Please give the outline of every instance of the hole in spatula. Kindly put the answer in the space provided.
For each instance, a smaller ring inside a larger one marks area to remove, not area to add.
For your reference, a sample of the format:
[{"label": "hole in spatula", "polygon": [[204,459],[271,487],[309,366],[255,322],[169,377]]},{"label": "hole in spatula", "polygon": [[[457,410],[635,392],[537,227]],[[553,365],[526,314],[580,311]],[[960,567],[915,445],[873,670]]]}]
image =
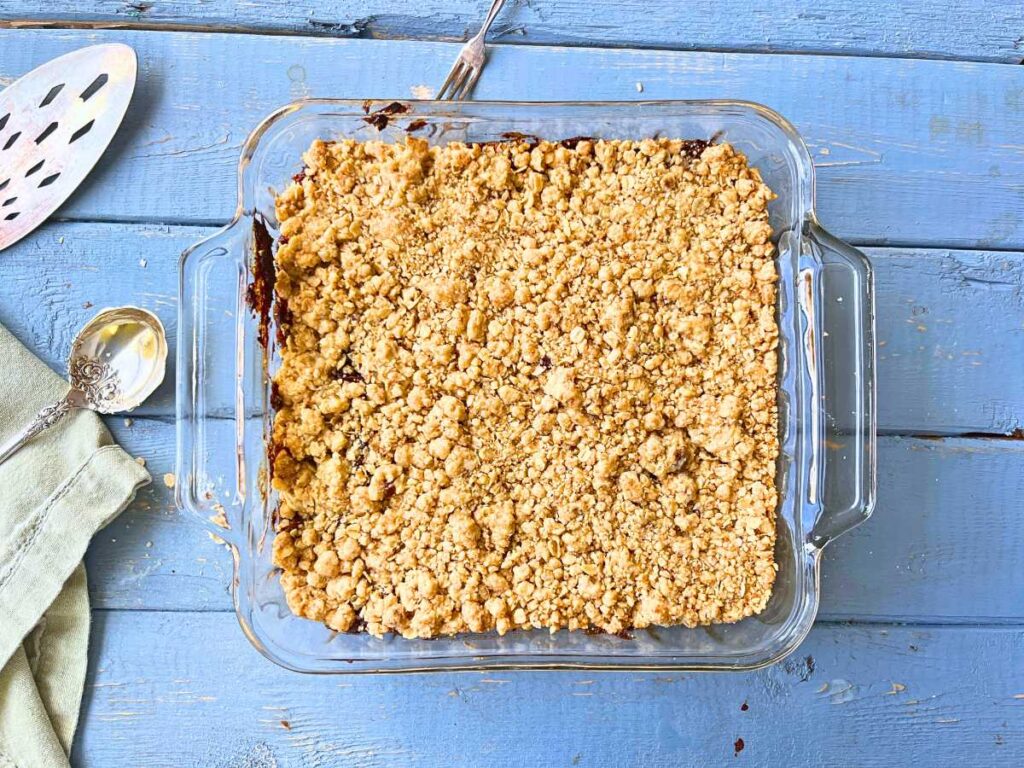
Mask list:
[{"label": "hole in spatula", "polygon": [[0,191],[1,191],[8,186],[10,180],[9,178],[0,183]]},{"label": "hole in spatula", "polygon": [[43,179],[38,186],[41,188],[48,186],[57,180],[61,173],[57,172]]},{"label": "hole in spatula", "polygon": [[69,141],[69,144],[73,143],[80,138],[88,133],[91,129],[94,123],[94,120],[90,120],[90,121],[73,133]]},{"label": "hole in spatula", "polygon": [[2,203],[2,207],[7,207],[11,205],[17,200],[17,196],[16,196],[9,198]]},{"label": "hole in spatula", "polygon": [[39,106],[41,108],[48,106],[56,97],[64,87],[64,83],[60,83],[50,89],[50,90]]},{"label": "hole in spatula", "polygon": [[36,145],[40,144],[50,135],[56,130],[58,126],[58,122],[51,122],[47,127],[35,140]]},{"label": "hole in spatula", "polygon": [[4,218],[5,221],[10,221],[16,218],[19,214],[20,213],[16,211],[6,215]]},{"label": "hole in spatula", "polygon": [[0,130],[3,130],[7,123],[11,113],[7,113],[0,117]]},{"label": "hole in spatula", "polygon": [[3,148],[4,150],[8,150],[17,140],[21,136],[20,132],[15,133],[8,139]]},{"label": "hole in spatula", "polygon": [[108,74],[102,73],[82,92],[81,97],[83,101],[86,101],[108,82]]},{"label": "hole in spatula", "polygon": [[31,176],[35,173],[39,171],[44,164],[45,163],[45,159],[41,160],[33,166],[26,172],[25,177],[27,178]]}]

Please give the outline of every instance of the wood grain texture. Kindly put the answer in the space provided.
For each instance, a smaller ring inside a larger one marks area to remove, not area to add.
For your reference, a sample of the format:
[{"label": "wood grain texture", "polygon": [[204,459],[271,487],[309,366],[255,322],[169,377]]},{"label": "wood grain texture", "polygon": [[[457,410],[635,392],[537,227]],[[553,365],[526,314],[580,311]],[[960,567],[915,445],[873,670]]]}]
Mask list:
[{"label": "wood grain texture", "polygon": [[[1013,388],[1009,381],[1024,381],[1024,254],[1006,252],[888,249],[866,249],[875,269],[877,366],[880,427],[883,431],[905,433],[974,431],[1010,434],[1024,427],[1024,388]],[[957,429],[950,426],[969,424],[986,426]]]},{"label": "wood grain texture", "polygon": [[[1024,427],[1024,340],[1024,253],[869,248],[876,274],[880,426],[884,432],[953,434],[965,432],[1009,434]],[[176,344],[177,310],[177,264],[180,251],[213,231],[209,228],[52,222],[33,236],[0,255],[4,279],[0,281],[0,321],[58,370],[78,328],[101,307],[133,303],[157,312],[171,337],[172,362]],[[139,414],[173,415],[173,363],[167,379]]]},{"label": "wood grain texture", "polygon": [[404,676],[322,677],[290,674],[257,655],[228,614],[130,613],[98,613],[92,631],[93,654],[74,763],[82,768],[118,765],[130,754],[133,764],[151,766],[248,766],[252,768],[418,766],[522,767],[551,766],[671,768],[715,765],[846,765],[890,767],[894,764],[1019,766],[1024,759],[1024,634],[1020,629],[931,628],[818,626],[790,661],[759,672],[722,675],[578,672],[475,672]]},{"label": "wood grain texture", "polygon": [[174,413],[174,363],[177,344],[178,285],[178,261],[182,250],[214,230],[207,228],[171,227],[144,225],[81,224],[51,221],[0,255],[0,322],[55,370],[65,373],[67,356],[77,331],[102,308],[126,305],[142,306],[158,315],[167,332],[169,348],[168,369],[163,383],[137,412],[168,416]]},{"label": "wood grain texture", "polygon": [[[636,83],[643,83],[643,98],[735,98],[764,102],[792,120],[806,139],[818,167],[818,209],[824,223],[842,238],[862,244],[1024,249],[1024,68],[993,64],[848,57],[673,52],[496,45],[475,96],[482,99],[637,99]],[[458,48],[454,44],[311,38],[220,34],[0,30],[0,81],[6,81],[55,55],[94,42],[121,40],[135,46],[140,58],[140,82],[122,132],[83,188],[59,212],[68,218],[171,223],[220,223],[230,217],[235,205],[235,166],[242,140],[264,115],[287,101],[307,96],[410,98],[414,87],[439,84]]]},{"label": "wood grain texture", "polygon": [[1020,499],[1024,497],[1024,441],[1006,440],[880,438],[878,454],[878,502],[873,518],[826,548],[822,568],[822,615],[843,620],[913,617],[912,621],[1017,621],[1024,617],[1024,576],[1018,564],[1024,548],[1024,528],[1020,524]]},{"label": "wood grain texture", "polygon": [[[853,4],[839,0],[782,0],[764,5],[742,0],[697,0],[690,2],[627,0],[592,2],[585,0],[513,0],[499,16],[491,37],[509,43],[774,52],[807,52],[914,57],[935,57],[1019,63],[1024,56],[1024,10],[1020,4],[1001,0],[972,0],[960,3],[937,3],[932,0],[908,0],[898,3],[875,2]],[[174,0],[60,0],[42,5],[36,0],[9,0],[0,11],[0,19],[19,23],[57,22],[93,23],[108,26],[143,25],[159,28],[184,25],[224,29],[338,37],[413,39],[462,39],[478,29],[488,4],[482,0],[423,0],[414,4],[398,0],[322,0],[312,5],[280,0],[254,2]]]},{"label": "wood grain texture", "polygon": [[[879,441],[879,502],[873,518],[828,548],[823,562],[821,616],[833,620],[857,619],[925,622],[1016,621],[1024,618],[1024,572],[1017,566],[1024,547],[1024,529],[1016,523],[1020,498],[1024,498],[1024,441],[947,438],[934,440],[887,437]],[[129,509],[95,538],[87,556],[94,607],[116,609],[231,610],[229,592],[231,561],[223,546],[216,544],[192,517],[175,510],[172,491],[163,483],[164,474],[173,471],[174,427],[164,421],[138,418],[127,428],[121,419],[108,419],[117,441],[133,455],[144,457],[155,480]],[[225,421],[222,428],[229,434],[233,423]]]},{"label": "wood grain texture", "polygon": [[105,419],[116,441],[134,457],[143,458],[153,482],[139,491],[133,503],[103,530],[95,535],[86,556],[92,608],[111,608],[139,610],[232,610],[229,588],[233,572],[231,556],[225,545],[214,541],[196,518],[176,508],[173,490],[176,440],[174,424],[169,420],[112,417]]},{"label": "wood grain texture", "polygon": [[[119,443],[147,460],[155,482],[94,541],[87,558],[94,606],[90,674],[73,762],[81,766],[475,766],[682,766],[747,761],[768,765],[1021,765],[1024,761],[1024,531],[1018,523],[1024,487],[1024,441],[961,437],[932,440],[883,436],[879,444],[879,504],[874,518],[830,547],[823,562],[821,622],[793,659],[770,669],[738,675],[476,673],[352,678],[298,676],[274,667],[251,648],[230,612],[231,557],[172,503],[171,375],[141,418],[108,420]],[[881,425],[896,432],[1012,432],[1024,428],[1024,184],[1024,68],[991,64],[849,57],[834,54],[1019,62],[1024,53],[1024,6],[992,0],[950,4],[782,0],[752,11],[748,0],[558,2],[515,0],[500,21],[502,36],[476,96],[483,98],[744,98],[768,103],[796,122],[817,161],[819,215],[838,235],[862,244],[906,246],[871,249],[878,285]],[[0,258],[0,320],[58,368],[76,327],[102,305],[131,303],[154,308],[175,331],[177,254],[234,209],[235,163],[246,133],[271,109],[305,95],[410,97],[413,87],[438,84],[455,53],[455,44],[326,39],[341,37],[459,37],[479,20],[485,0],[320,0],[314,7],[280,0],[6,1],[0,19],[69,17],[85,24],[201,25],[288,33],[276,38],[247,34],[0,30],[0,87],[46,59],[93,42],[125,41],[141,54],[140,85],[125,126],[91,178],[59,215],[119,224],[53,223]],[[592,49],[624,46],[832,54],[762,55]],[[916,628],[836,621],[919,622]],[[518,43],[560,43],[572,48],[542,48]]]}]

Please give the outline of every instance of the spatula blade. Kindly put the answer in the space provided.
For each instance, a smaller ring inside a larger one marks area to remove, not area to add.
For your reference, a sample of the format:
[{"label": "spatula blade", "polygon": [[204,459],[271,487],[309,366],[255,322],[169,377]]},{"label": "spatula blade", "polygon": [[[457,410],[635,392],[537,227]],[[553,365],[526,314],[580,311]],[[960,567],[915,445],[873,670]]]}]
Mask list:
[{"label": "spatula blade", "polygon": [[0,92],[0,251],[32,231],[61,205],[85,178],[109,144],[122,120],[134,91],[137,72],[136,56],[132,48],[122,44],[102,44],[81,49],[54,59],[36,68]]}]

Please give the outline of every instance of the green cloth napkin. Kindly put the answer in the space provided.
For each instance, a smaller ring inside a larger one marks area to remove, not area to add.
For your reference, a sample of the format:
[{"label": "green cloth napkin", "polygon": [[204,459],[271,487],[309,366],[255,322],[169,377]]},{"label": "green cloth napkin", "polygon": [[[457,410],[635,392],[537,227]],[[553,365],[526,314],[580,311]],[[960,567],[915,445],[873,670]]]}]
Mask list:
[{"label": "green cloth napkin", "polygon": [[[89,610],[83,557],[92,535],[114,518],[133,499],[138,488],[149,482],[149,474],[113,442],[101,420],[92,412],[76,411],[30,442],[0,466],[0,768],[51,768],[68,765],[87,669]],[[44,407],[63,395],[69,386],[0,325],[0,443],[4,442]]]}]

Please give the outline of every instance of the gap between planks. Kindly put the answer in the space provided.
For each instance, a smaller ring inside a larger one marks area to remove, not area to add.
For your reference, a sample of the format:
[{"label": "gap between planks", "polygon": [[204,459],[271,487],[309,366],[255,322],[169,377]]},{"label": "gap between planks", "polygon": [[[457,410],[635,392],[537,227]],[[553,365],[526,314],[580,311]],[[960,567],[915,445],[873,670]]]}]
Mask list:
[{"label": "gap between planks", "polygon": [[[814,626],[839,628],[846,627],[869,627],[875,629],[896,629],[909,628],[922,631],[932,629],[938,630],[957,629],[968,631],[983,629],[999,631],[1007,630],[1024,629],[1024,618],[976,617],[964,617],[939,620],[935,617],[916,618],[903,621],[871,616],[834,618],[827,616],[820,616],[814,621]],[[114,607],[99,606],[90,608],[93,614],[117,614],[121,613],[178,615],[183,614],[223,614],[236,615],[236,610],[230,607],[208,608],[177,608]]]},{"label": "gap between planks", "polygon": [[[896,5],[879,3],[869,12],[841,0],[776,0],[768,10],[750,6],[749,0],[719,0],[713,3],[680,3],[639,0],[561,0],[557,2],[517,0],[506,5],[492,30],[491,39],[514,45],[580,46],[656,50],[707,50],[717,52],[800,53],[1019,63],[1024,55],[1021,34],[1024,18],[1021,8],[998,0],[971,0],[937,11],[932,0],[907,0]],[[98,29],[261,34],[265,36],[299,36],[354,39],[460,41],[476,30],[484,10],[476,0],[424,0],[411,6],[402,0],[321,0],[314,11],[283,0],[239,4],[229,0],[139,2],[103,0],[53,0],[42,10],[34,0],[7,0],[7,28]]]},{"label": "gap between planks", "polygon": [[[1019,570],[1021,530],[1012,523],[1021,491],[1024,444],[954,438],[921,441],[902,438],[884,438],[879,441],[879,505],[872,520],[826,547],[822,565],[822,619],[835,622],[1011,624],[1024,620],[1024,583]],[[165,473],[174,471],[174,428],[140,419],[128,427],[115,418],[109,422],[116,439],[133,455],[145,457],[155,482],[141,491],[133,506],[94,539],[88,555],[93,603],[96,607],[207,610],[230,610],[231,559],[223,547],[208,539],[205,528],[189,514],[176,510],[171,492],[160,479]],[[229,439],[234,432],[229,422],[209,425],[211,439]],[[225,486],[218,493],[229,499],[232,492]]]},{"label": "gap between planks", "polygon": [[[210,229],[208,236],[231,225],[235,219],[186,217],[176,218],[156,218],[144,216],[102,216],[90,215],[78,217],[72,214],[67,216],[53,216],[45,222],[49,224],[136,226],[176,228],[203,228]],[[858,238],[854,237],[843,241],[857,249],[880,248],[907,250],[946,251],[980,251],[1020,256],[1024,254],[1021,248],[1000,245],[979,247],[971,247],[951,242],[923,243],[919,241],[894,238]]]},{"label": "gap between planks", "polygon": [[[818,202],[824,225],[849,241],[944,243],[969,248],[1024,247],[1024,200],[1014,182],[1024,166],[1019,139],[1024,110],[1024,69],[980,63],[826,56],[798,56],[495,45],[478,97],[636,100],[635,82],[643,81],[645,98],[732,98],[766,103],[795,121],[818,163]],[[299,37],[267,38],[262,36],[118,31],[0,30],[0,65],[5,81],[72,46],[114,40],[136,46],[144,73],[120,134],[123,143],[111,148],[82,189],[64,207],[77,218],[131,215],[148,219],[226,220],[235,211],[237,153],[244,136],[273,108],[311,94],[407,98],[413,87],[442,79],[457,46],[445,43]],[[809,82],[821,93],[840,94],[830,99],[806,98]],[[216,83],[220,98],[208,104],[201,95]],[[133,155],[131,150],[156,145],[160,150]],[[174,195],[159,193],[172,178]]]},{"label": "gap between planks", "polygon": [[[1011,437],[1024,426],[1024,401],[1015,383],[1024,370],[1024,253],[955,250],[864,248],[875,263],[878,347],[879,417],[880,435]],[[178,253],[215,230],[198,227],[48,223],[36,234],[3,254],[6,283],[0,284],[0,321],[55,369],[63,370],[65,353],[76,330],[102,305],[138,304],[158,312],[171,336],[171,350],[175,350],[178,309]],[[165,383],[137,415],[174,421],[173,360]],[[213,415],[234,418],[233,400],[226,400]],[[122,277],[115,282],[103,278],[111,273]],[[225,288],[226,307],[235,305]]]},{"label": "gap between planks", "polygon": [[[266,37],[294,37],[342,40],[356,39],[399,42],[465,43],[467,35],[452,35],[350,34],[331,30],[332,24],[328,22],[306,29],[269,28],[224,24],[208,24],[181,22],[143,22],[139,21],[53,19],[0,19],[0,30],[41,30],[159,32],[202,34],[254,35]],[[551,48],[584,48],[599,50],[683,51],[697,53],[748,54],[871,58],[934,61],[968,61],[1012,65],[1024,65],[1024,56],[1018,61],[995,58],[972,58],[954,55],[929,54],[921,52],[883,52],[796,48],[783,49],[766,46],[718,46],[705,44],[698,47],[636,42],[609,42],[567,39],[556,42],[545,41],[515,40],[504,37],[501,42],[488,42],[488,48],[504,46]]]},{"label": "gap between planks", "polygon": [[[857,754],[856,765],[889,766],[911,753],[924,765],[1020,765],[1024,739],[1021,718],[1024,678],[1016,661],[1022,637],[1019,629],[816,627],[792,657],[759,671],[714,675],[659,671],[641,672],[493,670],[383,676],[297,675],[264,660],[248,645],[232,616],[101,614],[94,621],[86,699],[73,763],[116,766],[144,754],[152,765],[314,766],[463,765],[490,766],[571,765],[610,768],[637,762],[655,768],[693,764],[694,755],[707,755],[709,765],[733,762],[738,738],[747,744],[742,757],[756,765],[825,764],[833,754]],[[803,713],[799,733],[779,727],[795,710]],[[229,731],[209,740],[210,723],[231,723]]]}]

